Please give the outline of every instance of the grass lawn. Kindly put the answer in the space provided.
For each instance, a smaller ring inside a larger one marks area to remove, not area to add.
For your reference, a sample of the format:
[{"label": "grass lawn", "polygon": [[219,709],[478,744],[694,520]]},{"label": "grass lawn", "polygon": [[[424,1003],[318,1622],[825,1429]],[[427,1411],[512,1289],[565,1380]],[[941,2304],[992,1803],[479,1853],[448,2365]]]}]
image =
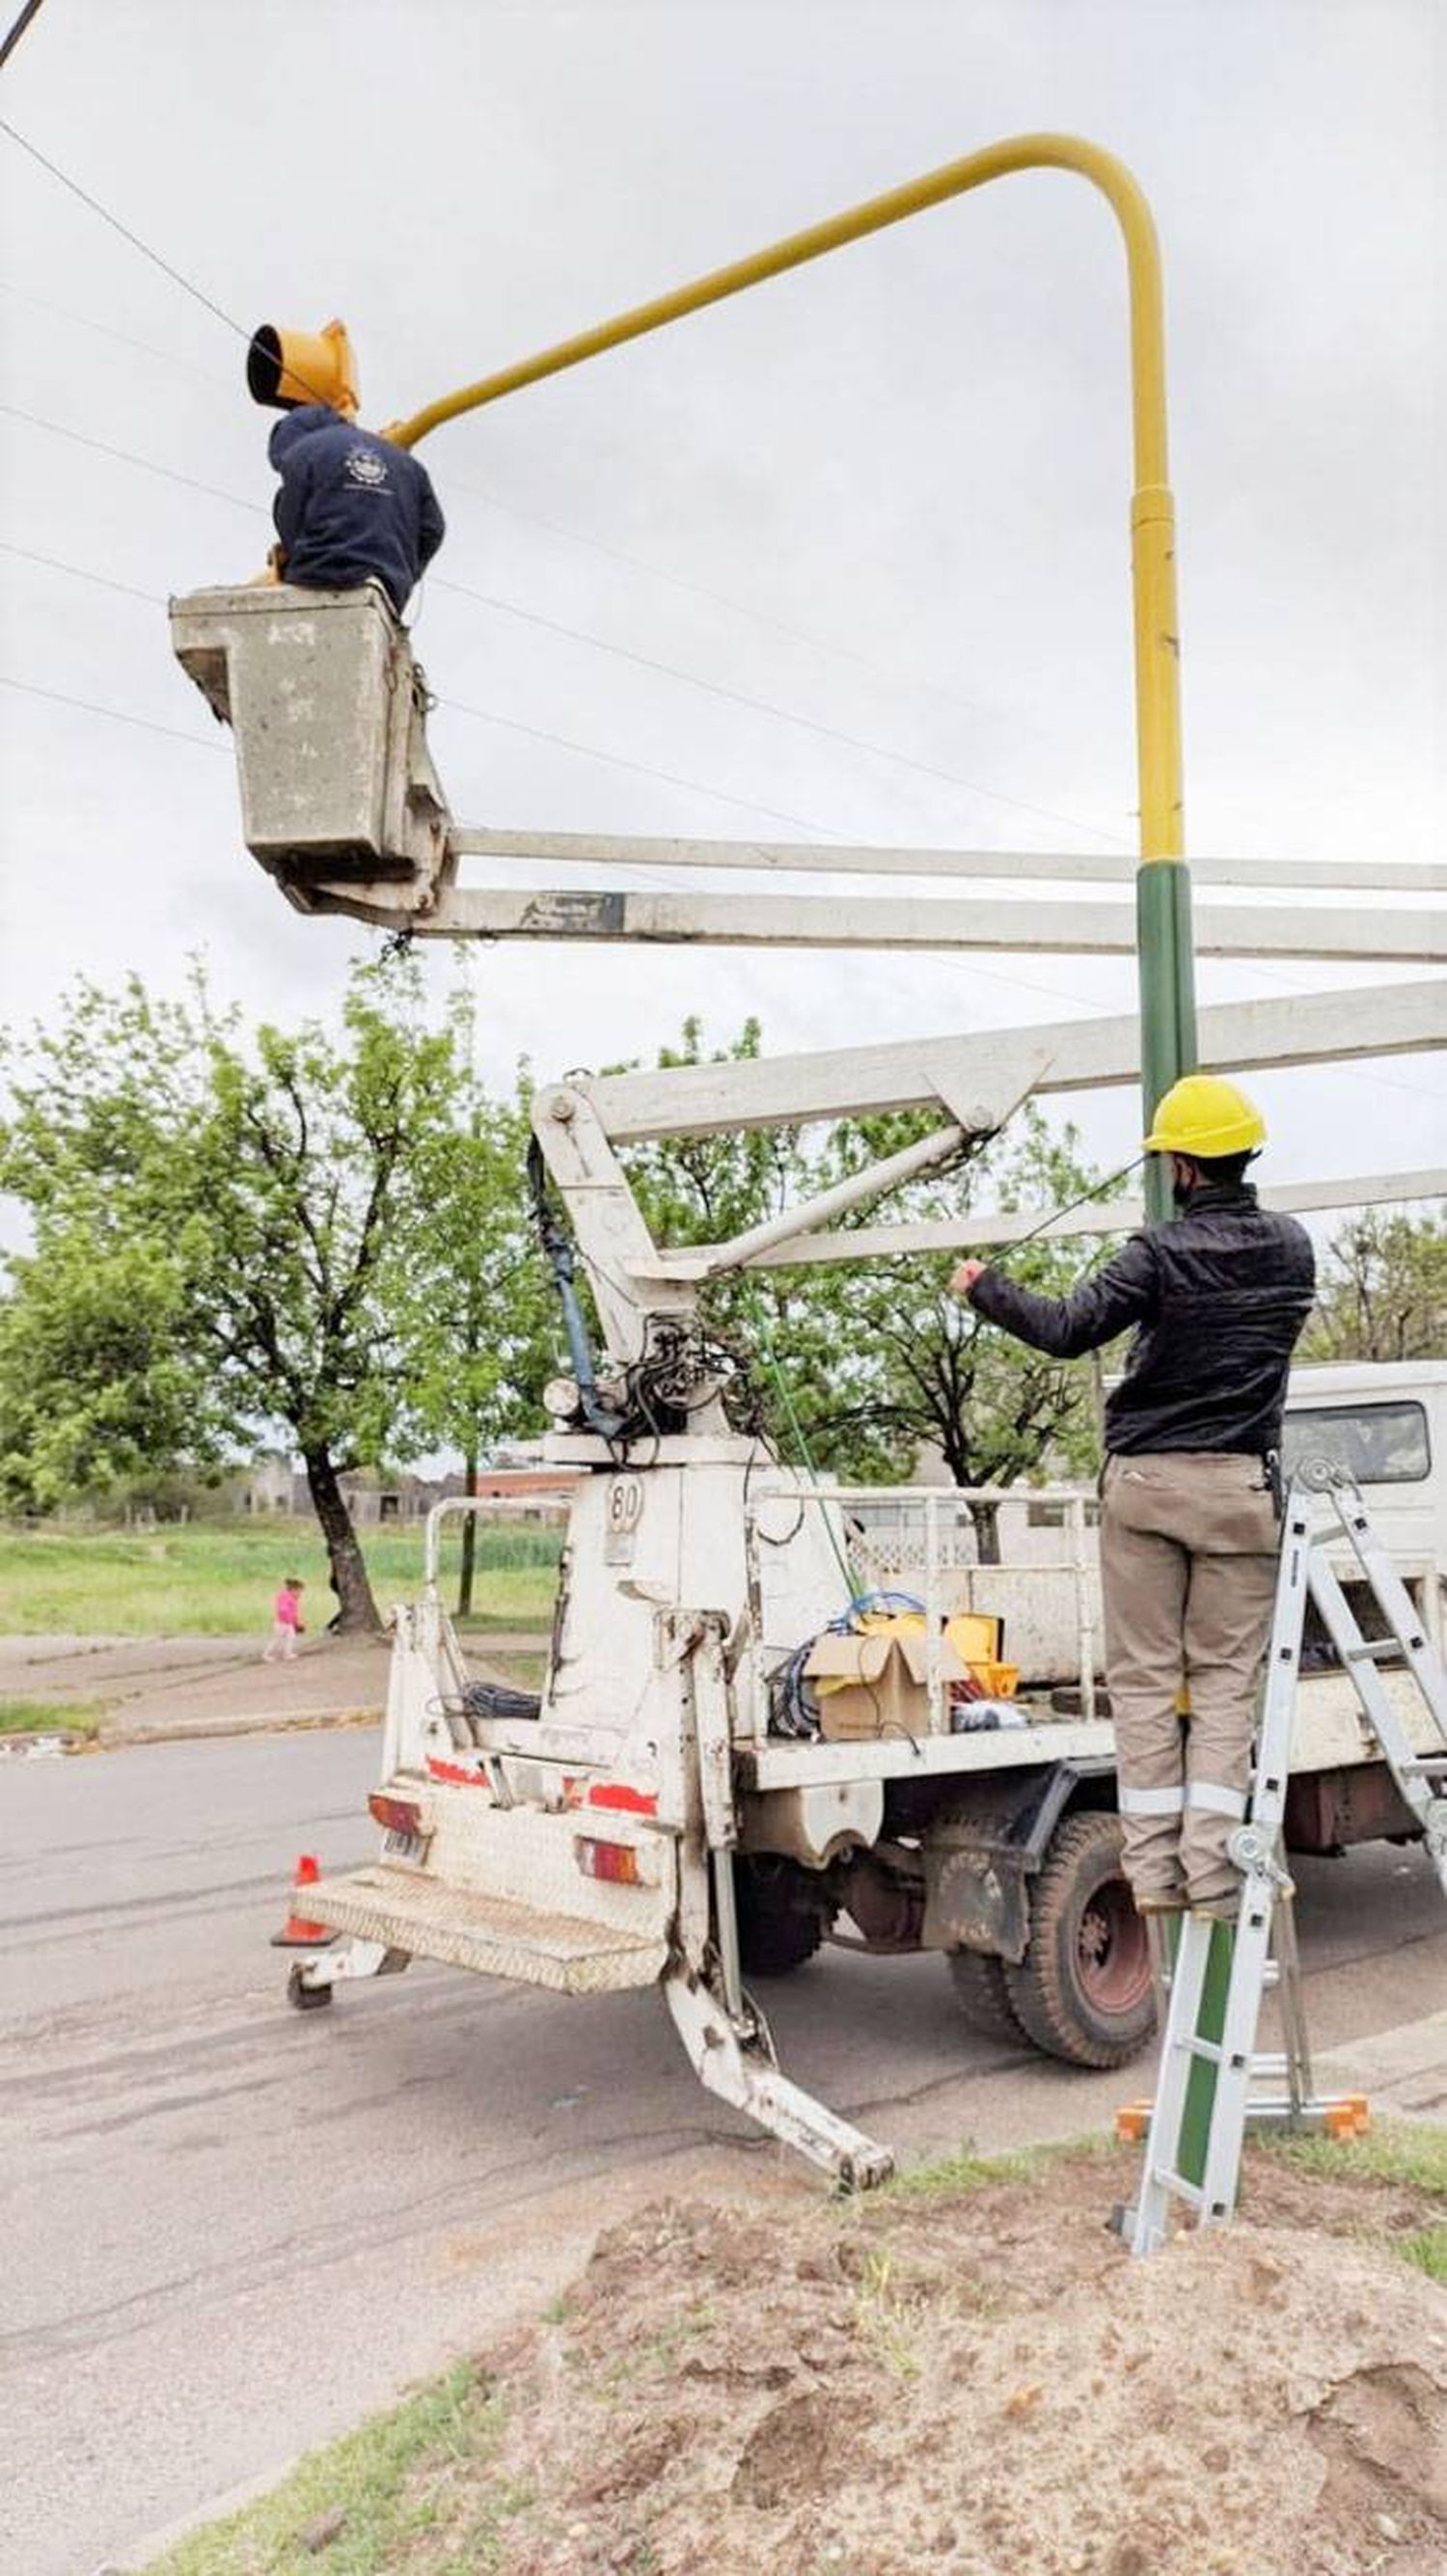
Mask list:
[{"label": "grass lawn", "polygon": [[92,1738],[112,1703],[101,1700],[60,1703],[0,1696],[0,1735],[38,1734],[51,1735],[61,1733]]},{"label": "grass lawn", "polygon": [[[153,1532],[0,1529],[0,1634],[229,1635],[259,1633],[269,1622],[271,1601],[283,1576],[294,1573],[305,1579],[307,1625],[322,1628],[334,1606],[327,1579],[325,1551],[315,1521],[277,1518],[274,1522],[169,1526]],[[493,1526],[478,1529],[473,1623],[476,1628],[545,1628],[551,1618],[560,1535],[555,1529]],[[362,1545],[379,1607],[414,1594],[422,1581],[423,1545],[421,1528],[364,1532]],[[444,1555],[444,1597],[454,1600],[458,1541],[453,1534]]]},{"label": "grass lawn", "polygon": [[[167,2576],[299,2576],[323,2566],[329,2576],[378,2576],[378,2571],[404,2568],[462,2486],[476,2484],[476,2504],[466,2515],[466,2547],[448,2562],[474,2576],[495,2565],[500,2526],[516,2506],[509,2492],[486,2479],[502,2423],[473,2365],[463,2363],[398,2407],[337,2442],[305,2457],[273,2494],[223,2522],[199,2530],[153,2565]],[[333,2541],[323,2537],[330,2520],[345,2517]]]}]

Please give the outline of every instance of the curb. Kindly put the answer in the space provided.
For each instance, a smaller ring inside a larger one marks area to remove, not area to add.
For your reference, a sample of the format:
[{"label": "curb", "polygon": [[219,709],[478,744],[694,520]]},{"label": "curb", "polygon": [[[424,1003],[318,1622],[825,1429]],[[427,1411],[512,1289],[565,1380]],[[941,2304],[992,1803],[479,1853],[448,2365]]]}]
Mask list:
[{"label": "curb", "polygon": [[259,1711],[209,1719],[177,1719],[143,1723],[132,1727],[114,1723],[102,1724],[94,1743],[106,1751],[173,1741],[203,1741],[275,1733],[332,1730],[381,1725],[384,1710],[380,1707],[351,1707],[319,1711],[298,1710]]}]

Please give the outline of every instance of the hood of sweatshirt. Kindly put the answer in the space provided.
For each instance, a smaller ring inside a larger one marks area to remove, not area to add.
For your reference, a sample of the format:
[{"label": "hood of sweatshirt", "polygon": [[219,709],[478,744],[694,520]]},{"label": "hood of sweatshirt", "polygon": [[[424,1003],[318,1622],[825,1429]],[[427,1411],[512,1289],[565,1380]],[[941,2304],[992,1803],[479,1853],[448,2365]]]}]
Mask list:
[{"label": "hood of sweatshirt", "polygon": [[279,470],[285,458],[306,437],[324,429],[348,425],[343,414],[324,404],[316,403],[298,407],[284,414],[273,427],[268,444],[269,462]]}]

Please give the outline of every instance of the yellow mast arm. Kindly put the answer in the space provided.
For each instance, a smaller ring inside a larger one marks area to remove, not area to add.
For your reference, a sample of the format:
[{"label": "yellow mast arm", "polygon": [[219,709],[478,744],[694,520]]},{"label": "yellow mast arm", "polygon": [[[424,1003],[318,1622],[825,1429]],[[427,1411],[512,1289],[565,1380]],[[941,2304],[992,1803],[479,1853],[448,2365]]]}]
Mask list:
[{"label": "yellow mast arm", "polygon": [[1064,168],[1085,177],[1105,195],[1117,215],[1125,241],[1130,293],[1135,480],[1137,486],[1164,484],[1167,478],[1161,273],[1154,223],[1146,199],[1130,171],[1113,155],[1080,137],[1042,132],[1005,139],[859,204],[442,397],[383,433],[406,448],[451,420],[828,253],[1001,177],[1034,168]]}]

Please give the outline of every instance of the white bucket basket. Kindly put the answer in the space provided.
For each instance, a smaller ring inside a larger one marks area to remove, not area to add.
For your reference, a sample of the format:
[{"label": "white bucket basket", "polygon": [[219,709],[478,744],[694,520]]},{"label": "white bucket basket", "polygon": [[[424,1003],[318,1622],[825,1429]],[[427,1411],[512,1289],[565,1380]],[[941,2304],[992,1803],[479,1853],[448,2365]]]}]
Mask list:
[{"label": "white bucket basket", "polygon": [[339,593],[271,585],[207,590],[170,602],[171,633],[177,657],[218,715],[235,733],[244,838],[250,851],[290,889],[333,879],[355,888],[358,879],[397,883],[435,882],[445,858],[449,815],[426,745],[424,688],[407,639],[378,584]]}]

